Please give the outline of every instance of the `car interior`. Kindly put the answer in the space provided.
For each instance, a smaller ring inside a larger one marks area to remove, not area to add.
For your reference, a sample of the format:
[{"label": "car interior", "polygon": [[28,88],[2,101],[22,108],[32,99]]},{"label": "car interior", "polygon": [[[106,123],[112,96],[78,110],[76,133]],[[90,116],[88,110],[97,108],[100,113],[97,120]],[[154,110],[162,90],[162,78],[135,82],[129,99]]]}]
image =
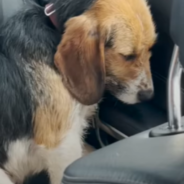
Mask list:
[{"label": "car interior", "polygon": [[[184,149],[183,145],[184,137],[184,131],[182,123],[184,112],[184,108],[182,105],[184,101],[184,84],[182,76],[182,72],[184,64],[184,13],[183,9],[184,5],[184,0],[148,0],[156,27],[158,35],[157,41],[152,51],[151,67],[154,84],[155,92],[153,99],[147,102],[134,105],[123,104],[109,94],[105,94],[104,99],[100,105],[99,112],[91,122],[91,126],[87,133],[85,142],[90,146],[88,154],[75,162],[66,169],[62,183],[65,184],[85,184],[89,183],[94,184],[150,184],[181,184],[184,180]],[[0,23],[4,21],[16,11],[18,10],[21,2],[20,0],[0,0]],[[28,180],[24,183],[44,184],[49,182],[43,173]]]}]

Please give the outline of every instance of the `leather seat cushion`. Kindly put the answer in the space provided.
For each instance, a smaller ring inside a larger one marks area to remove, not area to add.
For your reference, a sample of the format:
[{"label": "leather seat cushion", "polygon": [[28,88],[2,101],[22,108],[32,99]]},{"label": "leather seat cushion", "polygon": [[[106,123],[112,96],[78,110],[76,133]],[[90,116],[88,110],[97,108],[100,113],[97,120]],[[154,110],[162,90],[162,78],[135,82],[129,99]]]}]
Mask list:
[{"label": "leather seat cushion", "polygon": [[176,184],[183,183],[184,179],[184,173],[183,175],[184,165],[184,149],[183,144],[184,138],[184,134],[172,136],[152,138],[148,138],[149,131],[118,142],[114,144],[97,151],[85,157],[80,159],[69,166],[65,172],[62,184],[85,184],[89,183],[94,184],[159,184]]}]

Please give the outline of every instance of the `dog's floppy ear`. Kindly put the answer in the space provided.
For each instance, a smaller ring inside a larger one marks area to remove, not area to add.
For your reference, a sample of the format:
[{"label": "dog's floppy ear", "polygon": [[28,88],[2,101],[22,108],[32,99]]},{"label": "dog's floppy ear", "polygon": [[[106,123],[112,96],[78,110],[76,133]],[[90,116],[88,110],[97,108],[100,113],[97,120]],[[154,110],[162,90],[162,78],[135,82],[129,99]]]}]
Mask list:
[{"label": "dog's floppy ear", "polygon": [[61,42],[58,47],[55,57],[55,64],[61,74],[63,78],[63,82],[71,94],[81,103],[85,105],[91,105],[98,102],[101,98],[104,92],[105,78],[104,50],[104,45],[103,41],[100,36],[97,26],[90,19],[83,15],[84,16],[80,16],[70,19],[66,24],[66,28]]}]

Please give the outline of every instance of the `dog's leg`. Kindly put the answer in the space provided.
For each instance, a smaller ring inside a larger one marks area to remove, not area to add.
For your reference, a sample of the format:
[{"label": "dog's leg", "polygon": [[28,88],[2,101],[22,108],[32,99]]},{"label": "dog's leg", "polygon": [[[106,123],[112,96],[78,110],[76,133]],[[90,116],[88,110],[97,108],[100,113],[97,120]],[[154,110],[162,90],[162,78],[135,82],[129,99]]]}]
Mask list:
[{"label": "dog's leg", "polygon": [[68,166],[73,162],[82,156],[82,150],[81,141],[79,137],[76,138],[75,135],[69,135],[71,136],[67,137],[65,141],[60,144],[62,145],[58,148],[54,150],[50,151],[49,156],[48,168],[48,172],[50,177],[51,184],[61,184],[63,175],[64,172],[67,167]]},{"label": "dog's leg", "polygon": [[14,184],[10,179],[6,173],[1,169],[0,170],[0,184]]},{"label": "dog's leg", "polygon": [[[55,153],[53,153],[53,155],[49,157],[48,168],[48,172],[50,179],[50,183],[53,184],[61,184],[62,176],[63,176],[64,168],[62,164],[62,157],[59,157],[59,153],[58,155]],[[53,152],[55,152],[54,150]]]}]

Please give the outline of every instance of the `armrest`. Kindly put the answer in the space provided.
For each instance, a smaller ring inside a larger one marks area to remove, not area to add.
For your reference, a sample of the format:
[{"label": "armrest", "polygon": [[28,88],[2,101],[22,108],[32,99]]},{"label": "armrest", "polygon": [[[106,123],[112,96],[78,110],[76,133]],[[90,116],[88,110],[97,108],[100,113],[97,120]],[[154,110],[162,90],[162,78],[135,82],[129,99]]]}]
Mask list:
[{"label": "armrest", "polygon": [[85,184],[89,183],[94,184],[135,184],[181,184],[184,180],[184,134],[177,135],[173,136],[153,138],[148,138],[148,132],[144,133],[121,141],[93,153],[75,162],[70,166],[69,166],[65,172],[63,180],[63,184]]}]

